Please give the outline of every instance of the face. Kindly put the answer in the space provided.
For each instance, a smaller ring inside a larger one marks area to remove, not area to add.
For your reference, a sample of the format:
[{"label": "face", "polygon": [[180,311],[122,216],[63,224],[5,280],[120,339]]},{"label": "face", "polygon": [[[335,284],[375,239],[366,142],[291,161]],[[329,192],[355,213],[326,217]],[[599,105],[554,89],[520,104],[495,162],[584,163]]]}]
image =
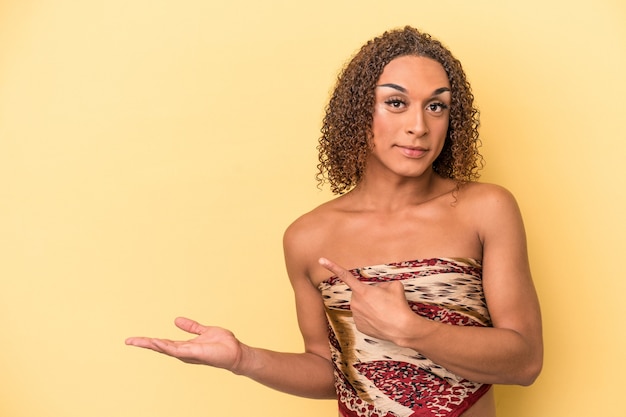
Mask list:
[{"label": "face", "polygon": [[432,165],[443,148],[448,128],[451,99],[450,84],[446,73],[441,64],[429,58],[414,56],[404,56],[392,60],[384,69],[376,85],[373,119],[373,148],[368,160],[367,170],[381,169],[405,177],[417,177],[432,171]]}]

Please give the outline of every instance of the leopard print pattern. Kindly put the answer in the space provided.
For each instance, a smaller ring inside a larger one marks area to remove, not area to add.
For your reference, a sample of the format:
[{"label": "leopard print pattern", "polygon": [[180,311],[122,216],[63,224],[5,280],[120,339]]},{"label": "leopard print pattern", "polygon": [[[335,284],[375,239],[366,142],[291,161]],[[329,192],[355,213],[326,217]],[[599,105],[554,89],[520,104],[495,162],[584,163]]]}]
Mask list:
[{"label": "leopard print pattern", "polygon": [[[338,277],[332,277],[320,283],[318,287],[323,297],[329,326],[329,338],[335,373],[335,383],[338,395],[340,413],[346,417],[457,417],[474,404],[491,387],[461,378],[412,349],[398,346],[388,341],[374,338],[361,333],[355,328],[350,309],[351,291]],[[492,326],[482,287],[482,267],[479,261],[467,258],[434,258],[430,259],[385,264],[356,269],[350,272],[364,283],[399,281],[403,283],[407,300],[412,310],[419,315],[435,321],[462,326]]]}]

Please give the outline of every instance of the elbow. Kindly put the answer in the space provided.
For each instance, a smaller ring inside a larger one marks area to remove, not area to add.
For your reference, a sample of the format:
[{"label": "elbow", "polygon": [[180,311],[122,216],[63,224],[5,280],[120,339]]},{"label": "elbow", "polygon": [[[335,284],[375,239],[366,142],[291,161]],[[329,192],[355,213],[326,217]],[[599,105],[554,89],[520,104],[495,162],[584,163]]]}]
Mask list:
[{"label": "elbow", "polygon": [[517,380],[513,383],[516,385],[525,386],[529,386],[533,384],[536,380],[540,373],[541,369],[532,369],[526,370],[518,376]]},{"label": "elbow", "polygon": [[528,366],[528,368],[525,373],[525,377],[520,385],[525,386],[529,386],[533,384],[541,373],[543,362],[542,360],[537,360],[533,364]]},{"label": "elbow", "polygon": [[524,386],[529,386],[533,384],[536,380],[540,374],[543,366],[543,359],[541,354],[537,358],[529,359],[518,371],[513,379],[512,384]]},{"label": "elbow", "polygon": [[517,360],[511,361],[511,364],[517,364],[511,371],[509,383],[513,385],[528,386],[532,385],[540,375],[543,367],[543,344],[540,337],[536,342],[526,344],[525,348],[517,353]]}]

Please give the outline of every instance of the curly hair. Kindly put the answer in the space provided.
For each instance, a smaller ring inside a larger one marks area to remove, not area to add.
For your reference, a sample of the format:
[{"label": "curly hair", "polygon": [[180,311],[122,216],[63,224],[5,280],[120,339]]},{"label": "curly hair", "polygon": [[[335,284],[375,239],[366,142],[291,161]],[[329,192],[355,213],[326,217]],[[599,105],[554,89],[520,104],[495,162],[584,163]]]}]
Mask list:
[{"label": "curly hair", "polygon": [[433,170],[442,177],[453,179],[460,183],[477,180],[484,161],[478,150],[480,143],[478,134],[479,114],[473,103],[474,98],[460,62],[436,39],[412,27],[407,26],[402,29],[391,30],[367,42],[341,71],[326,109],[318,145],[319,157],[317,180],[320,186],[329,182],[333,194],[343,194],[357,185],[363,176],[367,158],[371,150],[372,127],[376,84],[386,65],[394,59],[402,56],[413,55],[430,58],[440,63],[446,72],[450,82],[452,95],[449,125],[443,149],[433,164]]}]

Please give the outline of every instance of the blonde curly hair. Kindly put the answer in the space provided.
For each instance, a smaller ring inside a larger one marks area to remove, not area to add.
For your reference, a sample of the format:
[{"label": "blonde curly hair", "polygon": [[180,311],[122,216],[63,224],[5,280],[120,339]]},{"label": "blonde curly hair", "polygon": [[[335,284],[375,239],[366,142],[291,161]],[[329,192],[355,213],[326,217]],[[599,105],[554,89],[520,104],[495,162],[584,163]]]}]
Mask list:
[{"label": "blonde curly hair", "polygon": [[433,164],[434,171],[443,177],[453,179],[460,183],[477,180],[479,176],[478,171],[483,165],[483,159],[478,150],[480,144],[478,132],[479,122],[479,112],[473,103],[474,98],[460,62],[436,39],[412,27],[407,26],[402,29],[391,30],[367,42],[341,71],[326,109],[318,145],[319,159],[317,179],[320,186],[328,182],[334,194],[343,194],[356,186],[362,178],[367,158],[371,149],[372,127],[376,84],[386,65],[394,59],[402,56],[413,55],[430,58],[440,63],[446,72],[451,86],[451,101],[449,127],[442,152]]}]

